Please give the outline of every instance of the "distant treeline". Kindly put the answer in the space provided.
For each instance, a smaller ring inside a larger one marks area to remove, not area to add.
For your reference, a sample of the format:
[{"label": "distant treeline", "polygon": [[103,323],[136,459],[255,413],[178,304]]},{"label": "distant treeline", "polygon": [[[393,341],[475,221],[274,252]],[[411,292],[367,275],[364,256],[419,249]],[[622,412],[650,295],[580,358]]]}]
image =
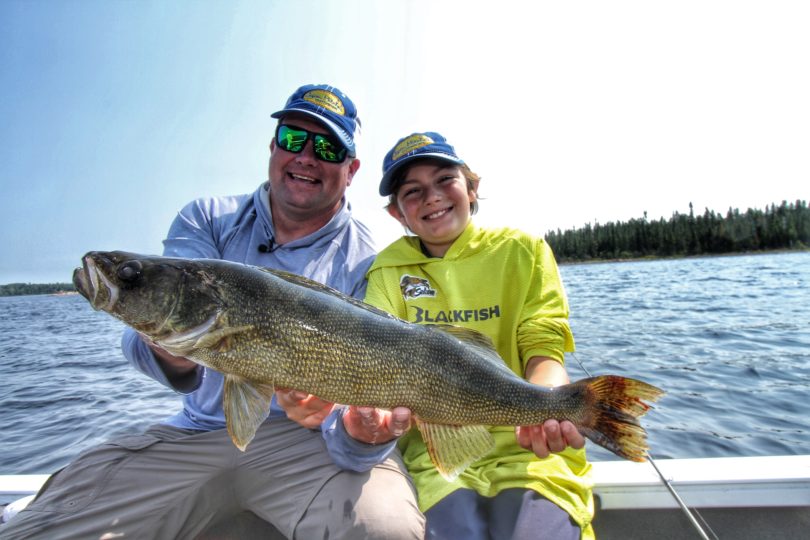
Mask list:
[{"label": "distant treeline", "polygon": [[[763,211],[750,209],[743,213],[736,209],[729,209],[725,216],[706,209],[702,215],[695,215],[690,202],[688,216],[675,212],[670,219],[648,220],[645,212],[643,218],[622,222],[590,225],[572,230],[548,232],[545,237],[560,262],[569,262],[654,257],[671,257],[720,254],[787,249],[806,249],[810,244],[810,211],[806,201],[798,200],[794,203],[772,204]],[[69,283],[35,284],[14,283],[0,286],[0,297],[7,296],[74,292],[76,287]]]},{"label": "distant treeline", "polygon": [[670,219],[648,220],[645,211],[643,219],[632,219],[628,222],[587,225],[576,230],[550,231],[545,237],[560,262],[567,262],[652,257],[669,257],[722,254],[783,249],[806,249],[810,242],[810,213],[806,201],[798,200],[794,203],[772,204],[763,211],[750,209],[742,213],[737,209],[729,209],[725,216],[706,209],[704,214],[695,216],[691,202],[688,216],[675,212]]},{"label": "distant treeline", "polygon": [[76,291],[74,285],[69,283],[34,284],[28,283],[11,283],[13,284],[0,285],[0,297],[7,296],[30,295],[63,293]]}]

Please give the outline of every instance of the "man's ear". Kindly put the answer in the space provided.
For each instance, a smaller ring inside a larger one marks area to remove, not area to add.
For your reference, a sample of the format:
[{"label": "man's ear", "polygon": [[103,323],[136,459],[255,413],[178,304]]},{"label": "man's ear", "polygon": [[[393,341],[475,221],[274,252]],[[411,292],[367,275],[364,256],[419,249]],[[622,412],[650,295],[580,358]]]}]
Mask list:
[{"label": "man's ear", "polygon": [[360,167],[361,163],[359,159],[353,158],[349,166],[348,176],[347,181],[347,186],[350,186],[353,178],[356,173]]}]

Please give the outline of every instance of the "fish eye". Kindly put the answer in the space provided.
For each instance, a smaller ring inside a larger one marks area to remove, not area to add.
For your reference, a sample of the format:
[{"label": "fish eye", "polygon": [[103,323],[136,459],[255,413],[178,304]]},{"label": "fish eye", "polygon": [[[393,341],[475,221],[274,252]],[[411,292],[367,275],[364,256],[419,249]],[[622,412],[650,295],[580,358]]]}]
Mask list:
[{"label": "fish eye", "polygon": [[129,261],[122,266],[118,269],[117,274],[120,279],[124,281],[132,281],[138,278],[140,275],[143,267],[140,261],[134,260],[136,261]]}]

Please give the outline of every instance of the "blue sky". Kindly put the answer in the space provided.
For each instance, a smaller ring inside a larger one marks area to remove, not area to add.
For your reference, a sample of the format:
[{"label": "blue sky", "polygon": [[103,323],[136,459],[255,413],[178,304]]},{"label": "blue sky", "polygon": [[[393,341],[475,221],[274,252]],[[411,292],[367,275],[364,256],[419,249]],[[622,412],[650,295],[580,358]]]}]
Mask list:
[{"label": "blue sky", "polygon": [[650,215],[652,219],[694,209],[762,208],[772,202],[810,198],[810,5],[801,1],[731,1],[495,2],[390,0],[190,1],[2,0],[0,12],[0,283],[68,281],[84,252],[100,248],[156,253],[176,211],[196,196],[250,192],[264,180],[274,121],[269,117],[299,84],[332,83],[353,97],[364,124],[359,149],[362,166],[348,194],[356,213],[372,227],[381,248],[403,232],[383,210],[377,187],[383,154],[404,134],[429,130],[442,132],[482,178],[482,207],[475,220],[484,225],[513,225],[535,233]]}]

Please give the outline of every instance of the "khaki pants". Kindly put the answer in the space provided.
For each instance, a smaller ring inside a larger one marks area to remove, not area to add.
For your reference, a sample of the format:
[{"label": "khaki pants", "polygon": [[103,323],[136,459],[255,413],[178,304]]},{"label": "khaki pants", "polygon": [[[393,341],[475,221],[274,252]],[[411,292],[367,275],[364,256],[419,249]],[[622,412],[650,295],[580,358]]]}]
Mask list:
[{"label": "khaki pants", "polygon": [[417,507],[415,491],[398,454],[366,473],[343,472],[332,463],[319,432],[308,430],[282,417],[263,424],[244,454],[233,445],[226,431],[193,432],[165,426],[153,426],[144,434],[119,438],[88,450],[49,480],[32,503],[0,529],[1,539],[193,539],[213,524],[247,511],[272,525],[289,538],[304,540],[326,538],[422,539],[424,534],[424,519]]}]

